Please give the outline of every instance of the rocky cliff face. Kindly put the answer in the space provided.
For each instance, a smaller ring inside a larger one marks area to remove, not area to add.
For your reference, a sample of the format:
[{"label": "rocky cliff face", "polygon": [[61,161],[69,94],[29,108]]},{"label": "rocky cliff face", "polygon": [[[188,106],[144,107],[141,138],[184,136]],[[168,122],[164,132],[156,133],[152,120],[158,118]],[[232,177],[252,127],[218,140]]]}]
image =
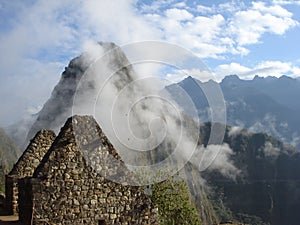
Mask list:
[{"label": "rocky cliff face", "polygon": [[[224,142],[227,143],[234,152],[231,158],[235,165],[241,172],[239,176],[234,180],[228,179],[217,171],[206,171],[201,174],[213,191],[216,212],[220,217],[222,221],[229,221],[234,219],[247,224],[279,224],[291,224],[295,225],[299,223],[300,197],[300,187],[299,183],[300,177],[299,173],[300,167],[300,154],[294,147],[285,144],[263,133],[251,133],[245,130],[235,127],[227,127]],[[210,130],[210,124],[208,123],[201,127],[201,137],[203,144],[207,143]]]},{"label": "rocky cliff face", "polygon": [[61,126],[71,113],[71,109],[73,101],[73,97],[75,93],[77,85],[80,79],[86,68],[84,66],[82,57],[78,57],[73,59],[65,69],[59,82],[54,89],[49,100],[45,103],[36,120],[33,124],[27,136],[27,141],[31,139],[38,131],[42,129],[56,130]]},{"label": "rocky cliff face", "polygon": [[[83,102],[95,101],[93,99],[89,99],[90,97],[89,93],[95,91],[99,91],[99,85],[103,84],[109,78],[107,73],[111,72],[115,73],[112,79],[113,84],[117,89],[121,89],[124,85],[132,80],[133,72],[125,55],[120,49],[119,47],[112,43],[106,43],[100,42],[95,54],[93,56],[89,53],[83,53],[82,55],[71,60],[68,66],[63,73],[59,82],[54,89],[49,100],[45,103],[38,116],[27,135],[27,142],[40,130],[45,129],[53,130],[58,132],[59,128],[63,125],[67,118],[73,114],[74,99],[75,95]],[[93,77],[94,74],[90,76],[84,76],[86,72],[94,62],[101,58],[100,63],[101,67],[98,72],[102,76]]]}]

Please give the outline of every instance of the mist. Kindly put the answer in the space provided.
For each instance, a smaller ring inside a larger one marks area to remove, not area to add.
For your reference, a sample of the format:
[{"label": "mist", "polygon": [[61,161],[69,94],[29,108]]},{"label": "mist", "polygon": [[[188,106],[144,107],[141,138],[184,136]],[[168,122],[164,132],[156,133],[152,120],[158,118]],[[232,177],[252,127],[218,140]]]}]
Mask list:
[{"label": "mist", "polygon": [[[184,167],[191,158],[197,158],[198,162],[191,160],[197,170],[202,170],[203,166],[219,170],[226,176],[234,179],[238,172],[230,160],[231,151],[226,147],[222,146],[222,141],[224,126],[212,125],[210,143],[214,146],[212,151],[207,151],[199,145],[199,124],[196,107],[190,97],[179,85],[176,90],[181,96],[189,110],[188,116],[184,111],[173,99],[164,88],[168,81],[160,77],[160,64],[155,62],[153,69],[147,60],[144,66],[133,53],[132,48],[126,48],[134,63],[129,61],[121,48],[112,43],[103,43],[87,42],[84,46],[84,52],[78,57],[73,59],[65,69],[60,80],[52,92],[51,96],[38,114],[27,135],[26,143],[41,129],[50,129],[58,133],[68,117],[75,115],[92,115],[96,120],[125,163],[126,167],[133,171],[138,176],[141,172],[144,180],[139,185],[162,181],[173,175]],[[212,90],[205,90],[208,95],[208,102],[212,103],[211,118],[218,122],[222,122],[221,110],[222,105],[218,103],[218,96],[210,93],[217,93]],[[162,61],[170,53],[179,51],[174,46],[170,46],[160,55],[149,45],[150,53],[147,57],[160,56]],[[170,54],[175,63],[183,61],[180,55]],[[111,179],[118,183],[118,176],[117,176]],[[139,55],[141,54],[141,49],[137,48]],[[110,163],[115,164],[113,157]],[[200,169],[199,160],[203,164]],[[165,45],[160,44],[160,50]]]},{"label": "mist", "polygon": [[[109,139],[118,151],[121,157],[125,162],[127,167],[134,171],[146,171],[147,177],[143,182],[157,182],[166,177],[164,176],[172,175],[183,167],[190,158],[197,147],[199,132],[197,121],[187,127],[186,128],[182,110],[162,88],[164,81],[157,76],[147,77],[138,75],[120,48],[111,44],[102,44],[102,52],[106,52],[98,59],[96,52],[99,47],[98,43],[94,48],[90,48],[83,56],[84,63],[90,65],[82,77],[78,85],[75,95],[72,110],[72,114],[93,115]],[[186,101],[194,108],[192,101],[186,95]],[[156,175],[164,170],[163,178]],[[158,150],[161,157],[157,156]]]},{"label": "mist", "polygon": [[231,161],[231,156],[235,154],[234,153],[227,143],[222,144],[224,145],[208,145],[207,147],[201,146],[199,150],[199,151],[196,152],[191,161],[194,165],[198,165],[198,169],[200,172],[203,171],[218,171],[224,176],[233,180],[234,180],[238,177],[237,176],[241,174],[241,171],[234,165],[232,159]]},{"label": "mist", "polygon": [[[199,160],[208,168],[218,170],[227,177],[235,179],[239,172],[232,163],[230,157],[233,153],[229,146],[213,144],[206,149],[199,145],[199,121],[197,121],[197,111],[190,97],[182,88],[177,90],[184,99],[186,104],[189,108],[189,115],[195,116],[187,116],[182,109],[163,88],[166,81],[160,78],[159,74],[153,74],[154,70],[159,73],[158,66],[152,71],[153,76],[148,76],[135,72],[135,64],[130,63],[120,48],[112,44],[101,43],[102,50],[97,43],[93,48],[90,42],[87,50],[83,56],[84,65],[89,65],[82,77],[77,87],[72,108],[72,114],[93,115],[126,164],[128,168],[137,173],[143,172],[143,180],[144,184],[161,181],[181,170],[188,161],[193,157],[192,164],[201,171]],[[142,72],[139,64],[139,72]],[[149,69],[148,64],[145,68]]]}]

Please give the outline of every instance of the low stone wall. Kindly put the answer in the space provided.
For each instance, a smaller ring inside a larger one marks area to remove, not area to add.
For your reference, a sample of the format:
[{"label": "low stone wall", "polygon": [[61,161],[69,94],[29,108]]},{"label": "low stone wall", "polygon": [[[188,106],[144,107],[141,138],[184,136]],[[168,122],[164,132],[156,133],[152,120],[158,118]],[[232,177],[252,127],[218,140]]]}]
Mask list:
[{"label": "low stone wall", "polygon": [[6,175],[5,178],[5,196],[6,194],[5,202],[5,206],[6,214],[11,215],[16,214],[18,211],[18,187],[17,185],[18,181],[18,177],[10,175]]},{"label": "low stone wall", "polygon": [[[147,224],[158,224],[158,209],[154,207],[148,197],[143,192],[142,188],[137,187],[125,186],[104,180],[100,183],[94,182],[94,188],[90,188],[91,180],[89,183],[78,180],[74,180],[74,186],[64,186],[63,191],[58,191],[58,187],[52,181],[49,186],[48,181],[43,181],[36,179],[25,179],[20,180],[19,184],[22,189],[19,194],[20,204],[20,212],[19,214],[20,222],[25,225],[30,225],[31,221],[35,224],[39,225],[54,224],[87,224],[91,225],[106,224],[134,224],[138,225]],[[59,186],[63,184],[63,181],[59,182]],[[70,179],[68,182],[73,183]]]}]

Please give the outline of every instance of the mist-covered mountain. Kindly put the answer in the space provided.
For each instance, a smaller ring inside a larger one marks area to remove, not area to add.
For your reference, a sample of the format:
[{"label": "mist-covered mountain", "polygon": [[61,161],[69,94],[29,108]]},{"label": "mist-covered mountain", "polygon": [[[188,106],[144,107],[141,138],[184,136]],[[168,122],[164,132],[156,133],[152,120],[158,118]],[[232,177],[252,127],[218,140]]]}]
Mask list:
[{"label": "mist-covered mountain", "polygon": [[[43,106],[27,135],[25,142],[27,142],[41,129],[50,129],[56,131],[63,125],[65,120],[73,114],[74,105],[76,108],[76,102],[74,102],[75,96],[76,94],[78,98],[82,98],[82,102],[96,101],[90,98],[89,94],[94,91],[98,93],[98,89],[105,81],[107,71],[115,71],[114,76],[110,79],[114,84],[117,89],[123,83],[130,82],[133,71],[131,70],[131,66],[126,67],[129,63],[124,53],[120,49],[120,48],[113,43],[109,42],[99,42],[95,48],[94,52],[86,52],[79,56],[71,60],[69,64],[65,69],[61,76],[60,80],[53,90],[51,96]],[[95,77],[83,77],[84,74],[97,57],[102,57],[101,63],[105,64],[99,74],[103,73],[102,80]],[[79,107],[83,108],[87,105],[82,103]],[[108,52],[109,50],[109,54],[105,54]]]},{"label": "mist-covered mountain", "polygon": [[[213,203],[215,211],[221,221],[237,221],[249,224],[271,224],[277,225],[286,224],[295,225],[299,224],[300,218],[299,212],[300,208],[300,154],[298,150],[291,146],[283,143],[263,133],[251,133],[244,129],[240,129],[236,127],[227,127],[224,140],[234,152],[230,157],[234,166],[239,169],[240,173],[234,180],[223,175],[218,171],[211,170],[209,169],[201,173],[211,189],[210,194],[210,199]],[[206,146],[210,133],[210,123],[205,123],[201,128],[201,142]]]},{"label": "mist-covered mountain", "polygon": [[36,120],[37,118],[37,114],[31,114],[33,115],[29,115],[14,123],[10,125],[3,128],[8,136],[18,145],[20,149],[24,150],[28,144],[28,141],[25,142],[26,137],[30,128]]},{"label": "mist-covered mountain", "polygon": [[[255,132],[263,132],[275,137],[287,143],[289,143],[300,148],[300,80],[284,76],[279,78],[273,77],[268,77],[264,78],[256,76],[253,80],[241,80],[237,75],[232,75],[224,78],[219,84],[222,90],[226,104],[227,120],[227,124],[233,126],[238,126],[243,127]],[[201,121],[210,121],[209,107],[206,96],[201,89],[208,87],[213,88],[218,84],[213,81],[203,82],[191,77],[190,76],[177,84],[170,85],[166,88],[177,102],[186,109],[185,102],[180,100],[180,96],[177,95],[177,85],[184,89],[187,94],[191,97],[198,111],[198,114]]]},{"label": "mist-covered mountain", "polygon": [[[96,104],[99,109],[99,123],[119,152],[134,142],[127,130],[116,130],[123,143],[118,145],[119,140],[115,140],[107,123],[117,122],[113,128],[123,128],[123,122],[132,121],[132,130],[140,139],[151,136],[149,132],[143,133],[144,127],[149,128],[148,121],[154,122],[154,118],[164,118],[156,123],[151,123],[151,131],[156,140],[163,135],[160,124],[173,126],[168,131],[168,135],[154,151],[144,152],[135,151],[139,156],[138,166],[150,161],[156,163],[168,157],[175,147],[176,142],[179,137],[185,141],[180,144],[179,156],[186,156],[186,150],[197,149],[190,162],[186,163],[185,170],[191,193],[197,206],[203,224],[213,224],[217,222],[234,220],[250,224],[297,224],[299,218],[296,212],[300,210],[300,187],[299,183],[300,159],[299,153],[294,148],[279,141],[265,134],[250,133],[237,127],[226,127],[223,145],[207,145],[210,134],[210,123],[202,123],[199,136],[200,140],[193,141],[197,135],[194,122],[188,115],[190,105],[186,105],[186,99],[179,96],[175,85],[166,87],[173,98],[186,110],[181,114],[184,124],[181,128],[186,129],[184,133],[177,133],[180,119],[170,112],[168,107],[161,102],[153,101],[149,98],[142,104],[129,108],[133,112],[131,117],[126,113],[121,113],[136,102],[136,97],[152,95],[146,92],[148,83],[144,86],[130,86],[135,77],[135,73],[131,67],[125,55],[118,47],[111,43],[99,43],[102,55],[112,49],[117,49],[106,57],[104,62],[92,68],[87,76],[83,76],[90,68],[91,62],[88,55],[84,54],[72,60],[65,69],[59,82],[54,89],[51,96],[36,117],[27,135],[27,141],[40,129],[51,129],[57,131],[68,117],[75,113],[86,114],[86,109]],[[256,78],[250,81],[241,80],[236,76],[228,76],[220,83],[226,102],[228,124],[249,128],[253,131],[261,131],[280,138],[286,142],[299,144],[300,128],[298,118],[299,107],[296,103],[300,101],[298,90],[300,82],[287,77],[277,78]],[[178,84],[190,96],[197,108],[199,117],[201,122],[209,121],[209,106],[206,98],[200,87],[214,90],[218,83],[211,81],[204,83],[189,77]],[[110,104],[115,102],[114,95],[123,101],[115,112]],[[99,94],[104,94],[105,98],[95,101],[102,84],[106,84],[107,89]],[[201,160],[205,162],[211,162],[205,170],[199,172],[198,164]],[[120,154],[127,162],[131,160],[127,151]],[[79,105],[74,100],[75,96],[80,100]],[[107,71],[115,76],[106,77]],[[151,144],[151,138],[143,150]],[[177,157],[170,162],[175,164]],[[145,156],[150,157],[145,162]],[[127,91],[125,87],[130,87]]]}]

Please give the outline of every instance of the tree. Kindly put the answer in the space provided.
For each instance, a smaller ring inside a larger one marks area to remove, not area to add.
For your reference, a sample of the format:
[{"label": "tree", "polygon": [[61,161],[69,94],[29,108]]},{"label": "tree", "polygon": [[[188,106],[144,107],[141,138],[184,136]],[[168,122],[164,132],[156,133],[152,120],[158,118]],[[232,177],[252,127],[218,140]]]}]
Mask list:
[{"label": "tree", "polygon": [[190,194],[186,182],[182,180],[177,180],[173,178],[168,179],[168,180],[152,185],[152,193],[151,198],[154,204],[158,207],[160,220],[160,224],[165,225],[185,224],[196,225],[200,224],[200,220],[199,215],[195,207],[190,200]]}]

